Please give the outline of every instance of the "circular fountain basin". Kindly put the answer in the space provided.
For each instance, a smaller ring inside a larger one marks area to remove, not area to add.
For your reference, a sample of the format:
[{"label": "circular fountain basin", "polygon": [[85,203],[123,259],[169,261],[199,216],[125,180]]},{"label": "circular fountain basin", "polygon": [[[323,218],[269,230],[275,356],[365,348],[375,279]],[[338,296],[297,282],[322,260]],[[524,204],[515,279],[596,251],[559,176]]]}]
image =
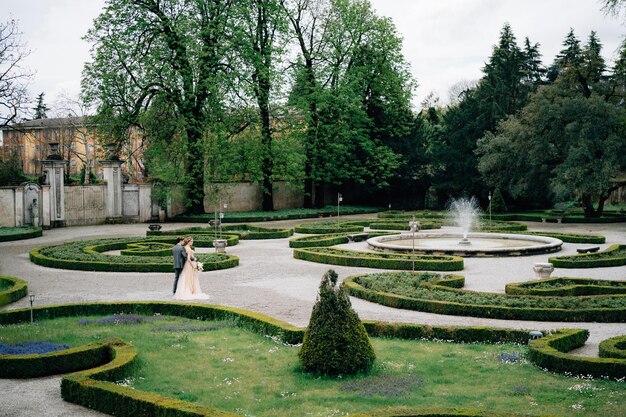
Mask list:
[{"label": "circular fountain basin", "polygon": [[549,237],[502,233],[469,233],[467,237],[470,243],[462,242],[463,235],[459,233],[418,233],[413,240],[413,234],[404,234],[375,237],[367,240],[369,248],[378,251],[443,255],[452,255],[468,257],[475,256],[479,257],[500,256],[520,256],[556,252],[560,250],[563,242],[558,239]]}]

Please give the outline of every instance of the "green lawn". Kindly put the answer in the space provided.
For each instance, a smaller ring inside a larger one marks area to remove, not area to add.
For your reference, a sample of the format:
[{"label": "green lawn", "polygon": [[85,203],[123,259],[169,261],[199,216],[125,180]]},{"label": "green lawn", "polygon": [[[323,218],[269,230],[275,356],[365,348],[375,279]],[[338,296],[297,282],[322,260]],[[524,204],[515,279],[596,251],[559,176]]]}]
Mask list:
[{"label": "green lawn", "polygon": [[139,365],[132,377],[120,382],[136,388],[249,416],[266,417],[307,416],[339,416],[389,407],[414,407],[418,408],[451,407],[475,408],[482,410],[524,412],[568,417],[597,416],[623,416],[626,408],[626,386],[624,382],[579,379],[546,373],[525,361],[526,347],[517,345],[457,344],[438,342],[372,338],[378,361],[370,375],[335,379],[313,377],[302,372],[297,359],[298,347],[286,346],[275,340],[236,327],[230,322],[206,322],[155,315],[138,324],[97,324],[95,316],[88,319],[66,318],[36,323],[0,327],[0,343],[46,340],[75,346],[110,336],[117,336],[137,346],[139,353]]}]

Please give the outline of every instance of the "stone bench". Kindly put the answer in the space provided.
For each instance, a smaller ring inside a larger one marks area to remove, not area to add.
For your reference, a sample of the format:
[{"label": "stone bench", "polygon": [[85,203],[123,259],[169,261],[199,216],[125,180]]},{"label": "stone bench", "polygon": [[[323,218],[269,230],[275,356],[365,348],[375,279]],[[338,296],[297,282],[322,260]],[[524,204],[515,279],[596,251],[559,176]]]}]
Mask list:
[{"label": "stone bench", "polygon": [[354,233],[356,234],[351,234],[347,235],[347,236],[349,243],[355,242],[358,238],[366,239],[369,237],[369,233]]},{"label": "stone bench", "polygon": [[599,251],[599,247],[591,247],[589,248],[581,248],[577,249],[577,251],[579,254],[590,253],[594,253]]}]

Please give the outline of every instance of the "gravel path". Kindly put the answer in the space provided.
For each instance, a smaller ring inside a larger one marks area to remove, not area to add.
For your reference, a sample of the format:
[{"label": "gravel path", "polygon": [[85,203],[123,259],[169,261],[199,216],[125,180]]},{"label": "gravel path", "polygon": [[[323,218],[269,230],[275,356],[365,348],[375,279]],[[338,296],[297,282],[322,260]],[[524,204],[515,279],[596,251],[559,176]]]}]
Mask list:
[{"label": "gravel path", "polygon": [[[306,326],[315,300],[320,279],[325,271],[333,267],[342,278],[352,274],[376,271],[371,269],[323,265],[294,259],[286,238],[277,240],[243,241],[226,251],[240,257],[240,266],[228,270],[205,272],[200,277],[202,289],[212,297],[206,303],[238,307],[263,313],[299,326]],[[42,237],[21,241],[0,243],[0,275],[18,276],[28,281],[30,291],[36,295],[35,305],[100,301],[170,301],[173,273],[108,273],[64,270],[47,268],[32,264],[27,253],[35,247],[80,239],[132,236],[145,236],[147,224],[130,224],[64,228],[45,231]],[[363,320],[421,323],[436,325],[488,326],[546,330],[564,327],[590,329],[590,337],[587,344],[575,354],[596,356],[598,343],[607,338],[626,333],[626,323],[570,323],[515,321],[441,315],[389,308],[352,297],[353,305]],[[64,402],[60,399],[59,376],[28,380],[0,380],[0,416],[24,417],[33,415],[55,417],[101,416],[102,414]],[[504,292],[505,283],[533,279],[532,264],[546,261],[550,255],[535,255],[526,257],[486,258],[466,258],[463,274],[466,278],[466,288],[477,291]],[[563,232],[598,234],[606,236],[608,242],[599,246],[603,249],[614,243],[626,243],[626,224],[596,225],[582,225],[527,223],[530,230],[551,230]],[[626,266],[609,268],[581,269],[556,269],[552,276],[587,277],[620,280],[626,280]],[[316,220],[265,222],[264,226],[291,227],[297,224]],[[579,247],[596,246],[585,244],[565,244],[559,255],[574,254]],[[4,308],[9,309],[29,307],[25,298]],[[355,243],[340,246],[364,251],[366,243]],[[164,230],[176,229],[190,224],[164,224]],[[350,216],[365,218],[372,215]]]}]

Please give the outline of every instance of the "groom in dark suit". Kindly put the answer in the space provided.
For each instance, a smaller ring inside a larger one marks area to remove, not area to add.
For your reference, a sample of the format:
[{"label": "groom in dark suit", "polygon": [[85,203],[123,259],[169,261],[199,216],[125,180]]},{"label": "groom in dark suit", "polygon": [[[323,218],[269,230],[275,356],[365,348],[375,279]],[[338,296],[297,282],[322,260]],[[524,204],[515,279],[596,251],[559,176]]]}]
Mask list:
[{"label": "groom in dark suit", "polygon": [[174,268],[175,274],[173,288],[173,293],[176,294],[177,285],[180,275],[185,263],[187,257],[187,253],[181,243],[183,239],[182,237],[177,237],[177,242],[175,246],[173,246],[172,250],[174,261]]}]

